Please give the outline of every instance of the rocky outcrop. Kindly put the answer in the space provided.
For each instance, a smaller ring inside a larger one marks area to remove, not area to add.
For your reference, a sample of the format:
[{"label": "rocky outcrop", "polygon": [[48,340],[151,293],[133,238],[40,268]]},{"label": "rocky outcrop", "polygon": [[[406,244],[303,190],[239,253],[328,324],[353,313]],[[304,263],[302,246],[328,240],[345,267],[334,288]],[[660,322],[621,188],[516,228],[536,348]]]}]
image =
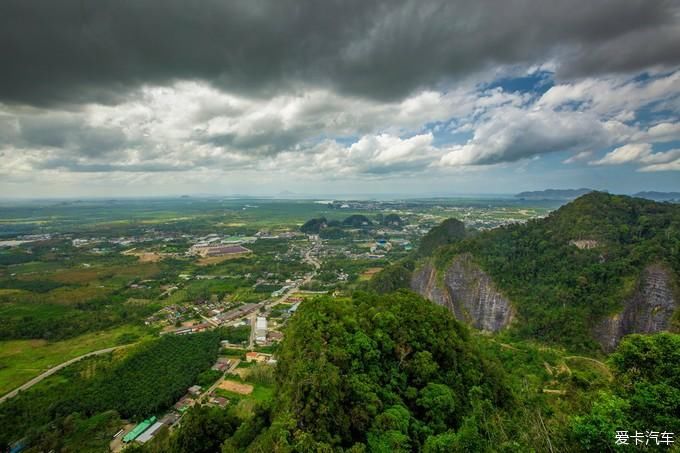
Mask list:
[{"label": "rocky outcrop", "polygon": [[677,300],[673,293],[671,275],[663,266],[656,264],[645,267],[642,273],[638,286],[633,295],[625,300],[623,309],[618,313],[606,318],[595,326],[593,334],[606,352],[614,350],[623,336],[634,333],[651,333],[663,331],[669,329],[672,316],[677,308]]},{"label": "rocky outcrop", "polygon": [[583,239],[579,240],[574,240],[570,241],[570,244],[575,246],[578,248],[583,250],[583,249],[587,250],[595,248],[599,246],[599,242],[597,240],[587,239]]},{"label": "rocky outcrop", "polygon": [[442,282],[438,282],[437,272],[434,266],[430,264],[426,264],[414,272],[411,283],[411,288],[415,291],[434,302],[449,308],[458,319],[484,331],[496,332],[508,325],[514,316],[514,312],[509,300],[496,290],[491,279],[473,260],[471,255],[464,254],[456,257],[444,273]]}]

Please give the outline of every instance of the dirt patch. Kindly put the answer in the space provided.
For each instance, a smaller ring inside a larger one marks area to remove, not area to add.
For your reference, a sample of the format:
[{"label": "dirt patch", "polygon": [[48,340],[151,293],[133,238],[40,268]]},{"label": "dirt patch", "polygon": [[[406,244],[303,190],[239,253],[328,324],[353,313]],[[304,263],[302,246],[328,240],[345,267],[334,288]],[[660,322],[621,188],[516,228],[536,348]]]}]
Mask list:
[{"label": "dirt patch", "polygon": [[242,378],[243,379],[245,379],[247,377],[249,373],[249,369],[247,368],[236,368],[232,373],[236,374]]},{"label": "dirt patch", "polygon": [[140,263],[153,263],[158,262],[164,258],[164,255],[156,252],[140,251],[136,249],[132,249],[122,252],[123,255],[129,256],[133,256],[137,257]]},{"label": "dirt patch", "polygon": [[246,395],[251,394],[253,390],[253,386],[251,385],[229,380],[225,380],[220,383],[218,387],[224,390],[230,391],[236,393]]},{"label": "dirt patch", "polygon": [[543,388],[542,391],[547,394],[564,395],[566,394],[566,390],[552,389]]},{"label": "dirt patch", "polygon": [[378,267],[373,267],[365,270],[360,276],[360,280],[369,280],[376,274],[382,270],[384,268]]},{"label": "dirt patch", "polygon": [[142,263],[157,262],[164,258],[163,257],[163,256],[157,253],[153,252],[143,252],[145,253],[138,254],[139,261]]},{"label": "dirt patch", "polygon": [[200,258],[197,262],[198,265],[204,266],[208,265],[217,264],[224,261],[248,256],[252,252],[248,251],[248,252],[228,254],[223,255],[219,256],[209,257]]}]

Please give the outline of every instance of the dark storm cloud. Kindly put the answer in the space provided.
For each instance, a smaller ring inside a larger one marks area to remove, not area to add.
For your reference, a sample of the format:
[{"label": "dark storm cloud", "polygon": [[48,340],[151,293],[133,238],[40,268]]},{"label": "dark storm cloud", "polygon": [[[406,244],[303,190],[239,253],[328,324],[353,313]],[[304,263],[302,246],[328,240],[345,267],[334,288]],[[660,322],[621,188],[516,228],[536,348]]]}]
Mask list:
[{"label": "dark storm cloud", "polygon": [[550,58],[557,60],[559,73],[567,76],[638,70],[654,65],[680,64],[677,2],[666,0],[605,0],[548,2],[544,0],[423,1],[329,0],[248,0],[188,2],[184,0],[4,0],[0,5],[0,54],[3,62],[0,74],[0,101],[37,104],[96,102],[116,102],[142,84],[164,84],[181,79],[202,79],[224,89],[260,96],[310,85],[327,86],[344,93],[383,99],[400,98],[416,89],[464,76],[494,64],[541,63]]},{"label": "dark storm cloud", "polygon": [[36,168],[46,170],[66,170],[71,172],[82,173],[112,172],[116,171],[125,172],[178,172],[187,171],[195,168],[184,165],[174,165],[159,163],[124,164],[108,163],[84,163],[72,158],[51,158],[41,161],[36,164]]}]

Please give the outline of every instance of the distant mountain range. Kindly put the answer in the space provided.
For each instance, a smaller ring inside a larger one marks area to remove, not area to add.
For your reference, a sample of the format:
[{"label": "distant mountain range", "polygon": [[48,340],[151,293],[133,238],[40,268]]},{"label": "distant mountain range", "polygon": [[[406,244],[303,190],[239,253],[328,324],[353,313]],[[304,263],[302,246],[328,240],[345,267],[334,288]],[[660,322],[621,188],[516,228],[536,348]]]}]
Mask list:
[{"label": "distant mountain range", "polygon": [[633,195],[634,197],[643,198],[649,199],[657,201],[680,201],[680,192],[665,192],[647,191],[643,191],[637,193]]},{"label": "distant mountain range", "polygon": [[[562,200],[569,201],[596,190],[583,187],[579,189],[549,189],[538,191],[527,191],[514,195],[517,198],[532,200]],[[631,195],[634,197],[647,199],[657,201],[680,201],[680,192],[668,192],[646,191],[642,191]]]},{"label": "distant mountain range", "polygon": [[537,200],[570,200],[575,199],[581,196],[594,191],[594,189],[584,188],[578,189],[548,189],[540,191],[527,191],[514,195],[518,198]]}]

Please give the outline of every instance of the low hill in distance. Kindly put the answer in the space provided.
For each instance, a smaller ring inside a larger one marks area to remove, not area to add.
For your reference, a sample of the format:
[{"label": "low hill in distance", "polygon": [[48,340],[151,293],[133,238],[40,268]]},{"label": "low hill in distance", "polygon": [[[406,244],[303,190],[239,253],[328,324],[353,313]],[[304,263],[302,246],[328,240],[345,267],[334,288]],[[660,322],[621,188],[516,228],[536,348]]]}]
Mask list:
[{"label": "low hill in distance", "polygon": [[639,192],[633,195],[635,197],[644,198],[656,201],[667,201],[680,202],[680,192],[668,192],[646,191],[642,191],[644,192]]},{"label": "low hill in distance", "polygon": [[583,188],[578,189],[549,189],[538,191],[526,191],[515,195],[516,198],[531,200],[572,200],[586,194],[594,191],[593,189]]}]

